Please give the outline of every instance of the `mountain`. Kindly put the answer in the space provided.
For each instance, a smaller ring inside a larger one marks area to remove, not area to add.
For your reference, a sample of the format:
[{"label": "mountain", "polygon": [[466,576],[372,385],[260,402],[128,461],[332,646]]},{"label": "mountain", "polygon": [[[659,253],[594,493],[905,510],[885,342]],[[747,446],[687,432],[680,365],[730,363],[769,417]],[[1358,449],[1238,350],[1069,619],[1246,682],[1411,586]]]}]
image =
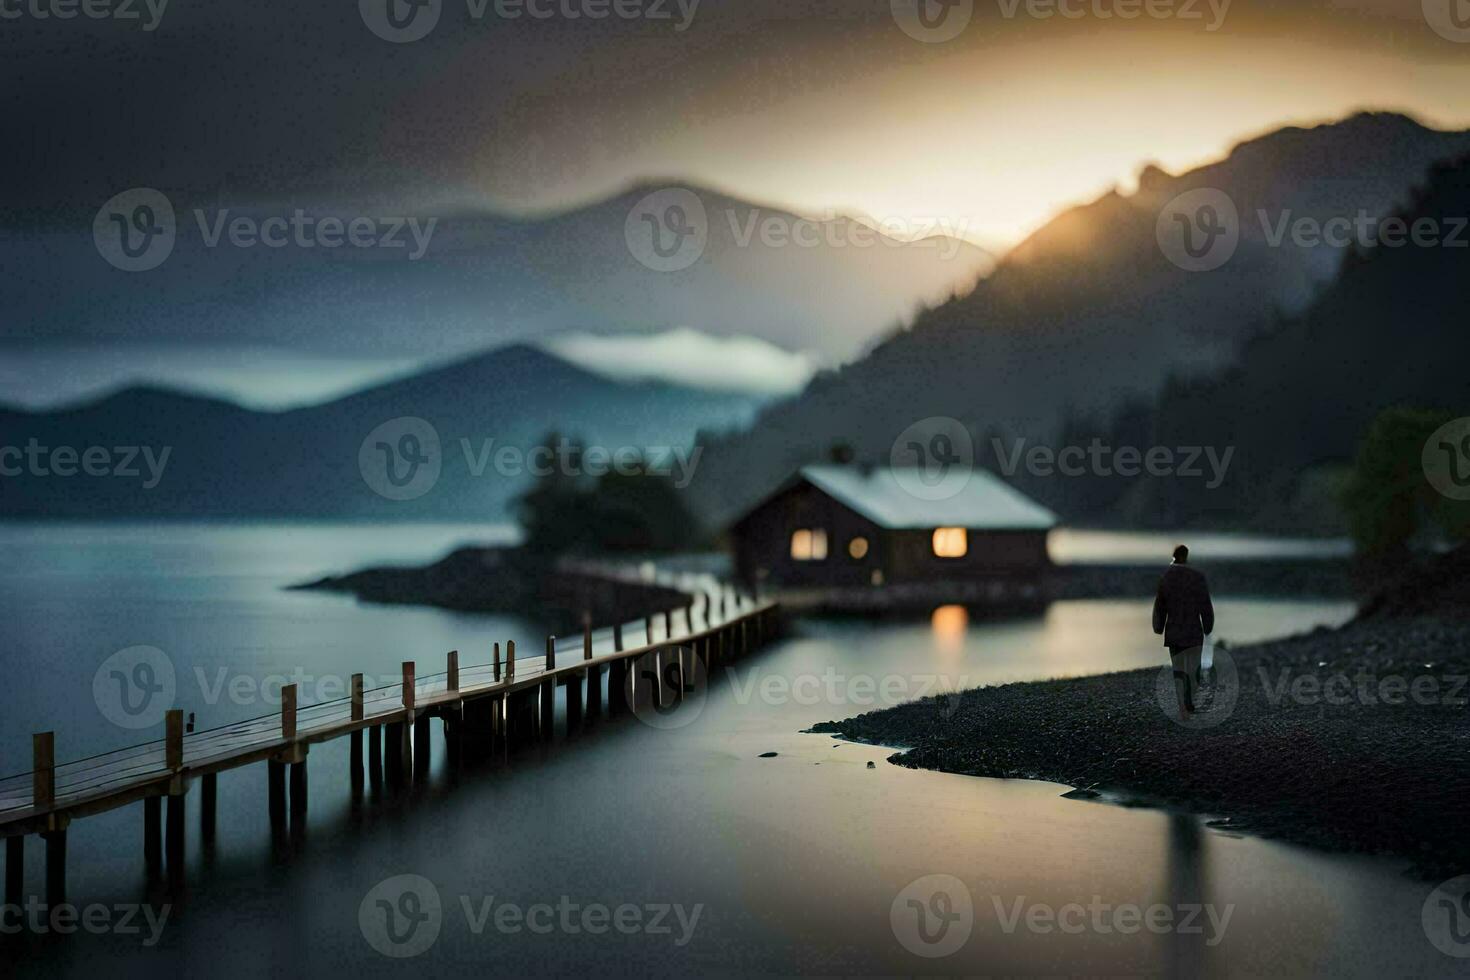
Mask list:
[{"label": "mountain", "polygon": [[[974,435],[981,464],[996,468],[989,437],[1054,444],[1070,421],[1105,420],[1131,402],[1152,400],[1170,377],[1205,377],[1230,365],[1243,342],[1265,330],[1281,313],[1301,310],[1334,274],[1345,249],[1271,241],[1281,221],[1386,215],[1409,197],[1434,163],[1470,151],[1470,133],[1442,133],[1393,114],[1364,114],[1309,129],[1289,128],[1240,144],[1221,161],[1175,177],[1149,166],[1132,194],[1114,192],[1058,216],[1007,255],[973,291],[920,315],[911,327],[849,366],[817,377],[798,398],[768,408],[750,433],[713,444],[696,486],[704,511],[716,522],[725,519],[796,465],[821,455],[835,442],[846,442],[861,457],[886,460],[895,438],[911,424],[932,416],[959,419]],[[1159,228],[1171,200],[1212,188],[1233,202],[1239,243],[1227,262],[1211,271],[1189,271],[1167,258]],[[1068,515],[1071,492],[1054,479],[1033,486],[1044,501]]]},{"label": "mountain", "polygon": [[1230,479],[1210,494],[1189,493],[1178,481],[1144,480],[1106,502],[1122,520],[1185,524],[1209,519],[1277,526],[1313,520],[1323,501],[1323,474],[1350,464],[1371,420],[1389,406],[1405,406],[1470,414],[1470,334],[1466,330],[1464,294],[1470,278],[1470,159],[1435,166],[1426,183],[1401,212],[1406,227],[1434,228],[1443,245],[1363,248],[1348,255],[1337,278],[1307,309],[1247,344],[1235,366],[1206,382],[1169,385],[1148,414],[1131,413],[1120,420],[1114,439],[1236,447]]},{"label": "mountain", "polygon": [[[664,384],[615,382],[528,346],[509,346],[312,407],[274,413],[247,410],[231,403],[155,388],[131,388],[90,403],[51,412],[0,410],[0,445],[25,451],[34,439],[40,463],[9,452],[0,461],[0,515],[7,517],[199,517],[290,516],[405,520],[434,519],[504,520],[506,503],[531,483],[531,467],[549,462],[527,456],[551,430],[610,451],[631,447],[669,458],[675,479],[683,475],[677,460],[700,461],[686,452],[697,429],[732,427],[748,422],[759,401],[747,395],[710,392]],[[409,455],[424,458],[423,476],[407,490],[424,492],[405,500],[384,476],[390,456],[398,475],[410,474]],[[90,476],[81,469],[93,448]]]},{"label": "mountain", "polygon": [[[749,335],[832,363],[851,358],[926,303],[940,302],[991,268],[989,255],[973,244],[919,225],[911,242],[878,234],[856,218],[809,219],[702,188],[670,184],[644,185],[573,211],[527,219],[465,208],[415,217],[423,249],[408,225],[393,236],[403,247],[350,247],[233,245],[229,226],[289,215],[299,206],[310,219],[412,214],[393,203],[292,201],[245,207],[220,201],[170,201],[177,218],[172,250],[157,268],[125,274],[102,261],[93,242],[91,214],[0,232],[0,266],[7,269],[6,335],[9,343],[115,344],[124,336],[131,343],[260,346],[381,357],[451,356],[504,343],[537,340],[565,330],[642,333],[683,326],[716,336]],[[670,248],[677,240],[667,228],[677,217],[699,227],[702,236],[689,239],[688,266],[663,272],[650,246],[655,225]]]}]

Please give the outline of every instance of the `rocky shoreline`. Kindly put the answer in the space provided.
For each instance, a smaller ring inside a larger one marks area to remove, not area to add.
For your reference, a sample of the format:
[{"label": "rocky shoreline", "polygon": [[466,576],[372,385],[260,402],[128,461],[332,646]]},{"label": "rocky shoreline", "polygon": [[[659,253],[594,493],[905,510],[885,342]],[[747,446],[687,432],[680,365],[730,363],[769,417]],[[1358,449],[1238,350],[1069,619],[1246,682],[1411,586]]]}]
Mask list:
[{"label": "rocky shoreline", "polygon": [[553,561],[515,548],[461,547],[428,566],[381,566],[289,586],[292,590],[323,590],[349,593],[364,602],[425,605],[465,612],[531,612],[559,634],[579,631],[587,618],[596,624],[630,621],[689,606],[690,597],[681,591],[650,583],[629,582],[570,570]]},{"label": "rocky shoreline", "polygon": [[1470,838],[1463,832],[1464,806],[1470,793],[1470,603],[1464,603],[1466,554],[1438,561],[1433,571],[1388,589],[1364,616],[1337,630],[1323,630],[1219,653],[1196,720],[1188,727],[1173,718],[1172,689],[1161,648],[1161,668],[977,689],[820,724],[810,731],[904,749],[888,759],[897,765],[988,777],[1041,779],[1076,787],[1078,796],[1171,808],[1217,818],[1224,826],[1323,849],[1397,856],[1428,877],[1470,871]]}]

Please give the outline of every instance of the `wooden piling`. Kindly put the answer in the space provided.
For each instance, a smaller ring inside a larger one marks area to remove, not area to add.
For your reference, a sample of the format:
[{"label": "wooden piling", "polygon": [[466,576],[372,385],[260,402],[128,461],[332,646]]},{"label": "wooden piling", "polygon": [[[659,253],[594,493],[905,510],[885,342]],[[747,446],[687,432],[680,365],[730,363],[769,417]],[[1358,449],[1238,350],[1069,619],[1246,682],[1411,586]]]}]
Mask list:
[{"label": "wooden piling", "polygon": [[145,863],[150,879],[156,876],[161,869],[162,861],[162,798],[158,796],[149,796],[144,799],[144,849]]},{"label": "wooden piling", "polygon": [[507,643],[506,666],[506,677],[508,681],[513,680],[515,675],[515,641],[511,640]]},{"label": "wooden piling", "polygon": [[297,684],[283,686],[281,693],[282,697],[281,728],[282,738],[288,741],[294,741],[297,734]]},{"label": "wooden piling", "polygon": [[286,812],[285,763],[272,759],[267,761],[268,789],[268,810],[272,827],[284,824]]},{"label": "wooden piling", "polygon": [[6,838],[6,864],[4,894],[4,904],[17,906],[22,904],[24,887],[24,868],[25,838],[23,834]]},{"label": "wooden piling", "polygon": [[208,842],[212,841],[216,838],[217,818],[217,786],[218,778],[216,773],[210,773],[203,776],[200,783],[200,810],[201,840]]},{"label": "wooden piling", "polygon": [[382,742],[382,726],[373,725],[365,730],[368,743],[368,770],[369,780],[374,786],[381,782],[383,761]]},{"label": "wooden piling", "polygon": [[584,723],[582,679],[574,675],[564,687],[566,698],[566,717],[567,732],[569,736],[577,732]]},{"label": "wooden piling", "polygon": [[431,731],[430,727],[431,717],[427,712],[417,716],[414,723],[413,740],[413,770],[415,779],[423,779],[427,777],[431,761]]},{"label": "wooden piling", "polygon": [[402,699],[403,707],[412,711],[415,706],[415,662],[405,660],[402,664]]},{"label": "wooden piling", "polygon": [[166,712],[165,721],[166,743],[166,767],[171,770],[176,771],[183,767],[183,745],[184,725],[183,712],[179,709],[171,709]]},{"label": "wooden piling", "polygon": [[54,732],[46,732],[33,735],[33,801],[36,808],[43,809],[53,805],[55,797],[55,739]]},{"label": "wooden piling", "polygon": [[290,802],[291,812],[297,815],[306,813],[308,809],[308,778],[306,757],[302,757],[299,761],[292,763],[290,767]]},{"label": "wooden piling", "polygon": [[623,641],[622,624],[617,622],[613,627],[613,640],[615,652],[621,652],[624,647]]},{"label": "wooden piling", "polygon": [[447,690],[459,692],[460,686],[459,657],[458,650],[448,652],[447,675]]},{"label": "wooden piling", "polygon": [[46,852],[46,894],[47,904],[53,908],[66,902],[66,865],[67,833],[65,828],[46,832],[41,835],[45,842]]},{"label": "wooden piling", "polygon": [[540,700],[540,736],[543,742],[551,742],[554,738],[555,680],[548,678],[539,684]]},{"label": "wooden piling", "polygon": [[495,642],[493,646],[493,655],[492,659],[493,665],[493,680],[498,683],[501,679],[501,664],[500,657],[501,651],[499,642]]},{"label": "wooden piling", "polygon": [[166,827],[165,844],[167,872],[171,886],[176,889],[182,882],[184,874],[185,844],[185,796],[181,793],[168,795],[166,806]]},{"label": "wooden piling", "polygon": [[546,649],[545,670],[550,671],[555,670],[555,636],[549,635],[546,640]]}]

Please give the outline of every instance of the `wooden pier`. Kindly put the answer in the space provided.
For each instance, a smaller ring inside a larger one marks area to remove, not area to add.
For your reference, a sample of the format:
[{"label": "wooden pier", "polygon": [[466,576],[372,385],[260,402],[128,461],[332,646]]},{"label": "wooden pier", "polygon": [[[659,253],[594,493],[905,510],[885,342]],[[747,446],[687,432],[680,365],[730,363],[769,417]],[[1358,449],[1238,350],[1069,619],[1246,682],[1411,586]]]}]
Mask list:
[{"label": "wooden pier", "polygon": [[182,710],[169,710],[162,739],[58,765],[56,733],[39,733],[33,737],[33,771],[0,779],[0,836],[6,840],[4,904],[22,903],[26,838],[36,834],[45,844],[46,903],[66,902],[66,841],[71,821],[134,804],[142,804],[143,850],[150,873],[166,866],[170,885],[182,885],[185,848],[184,796],[196,785],[200,793],[201,835],[214,839],[218,773],[260,763],[266,765],[266,799],[273,828],[306,814],[308,795],[307,766],[310,746],[348,736],[353,787],[362,786],[365,741],[369,771],[395,784],[428,774],[430,719],[443,719],[449,753],[502,752],[555,739],[557,687],[563,688],[568,735],[601,716],[670,710],[717,666],[745,655],[773,635],[778,605],[722,590],[690,596],[689,605],[638,621],[595,630],[587,626],[580,637],[547,638],[544,653],[518,657],[514,641],[493,644],[490,664],[461,666],[458,651],[449,651],[444,672],[420,677],[415,661],[403,662],[400,683],[364,691],[362,674],[353,675],[348,698],[300,706],[296,685],[283,687],[280,712],[186,735]]}]

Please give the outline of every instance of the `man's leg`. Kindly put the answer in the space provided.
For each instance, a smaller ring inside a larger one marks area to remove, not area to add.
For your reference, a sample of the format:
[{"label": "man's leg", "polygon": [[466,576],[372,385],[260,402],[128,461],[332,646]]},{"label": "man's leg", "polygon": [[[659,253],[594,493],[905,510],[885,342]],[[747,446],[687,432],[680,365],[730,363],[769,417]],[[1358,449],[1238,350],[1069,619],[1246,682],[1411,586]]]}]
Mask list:
[{"label": "man's leg", "polygon": [[1172,670],[1182,719],[1191,717],[1195,709],[1194,698],[1194,673],[1191,669],[1189,655],[1192,649],[1196,654],[1195,664],[1198,663],[1198,648],[1185,648],[1178,651],[1170,650]]}]

